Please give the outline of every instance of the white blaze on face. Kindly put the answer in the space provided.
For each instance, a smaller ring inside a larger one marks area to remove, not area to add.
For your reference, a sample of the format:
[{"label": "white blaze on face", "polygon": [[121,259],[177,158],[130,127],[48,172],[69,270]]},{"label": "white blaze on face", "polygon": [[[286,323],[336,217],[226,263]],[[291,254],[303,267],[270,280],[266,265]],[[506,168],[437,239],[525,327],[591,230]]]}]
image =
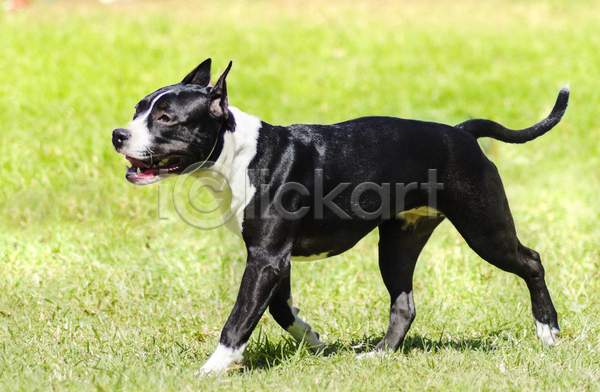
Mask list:
[{"label": "white blaze on face", "polygon": [[126,129],[130,132],[130,137],[121,152],[125,155],[136,158],[143,158],[151,152],[152,142],[152,136],[148,127],[148,118],[150,115],[156,102],[162,97],[173,91],[169,90],[160,94],[154,98],[149,107],[145,112],[139,115],[127,125]]}]

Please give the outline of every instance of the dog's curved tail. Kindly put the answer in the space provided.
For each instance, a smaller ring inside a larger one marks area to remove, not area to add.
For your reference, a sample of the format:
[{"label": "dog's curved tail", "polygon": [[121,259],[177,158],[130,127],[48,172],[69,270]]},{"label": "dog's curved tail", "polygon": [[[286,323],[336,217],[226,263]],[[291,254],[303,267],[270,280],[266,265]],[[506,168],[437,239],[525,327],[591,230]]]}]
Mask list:
[{"label": "dog's curved tail", "polygon": [[487,137],[493,138],[506,143],[514,143],[519,144],[528,142],[546,133],[559,123],[567,108],[569,100],[570,90],[569,85],[565,85],[560,91],[554,107],[548,117],[534,125],[528,128],[520,130],[511,130],[491,120],[477,119],[469,120],[455,126],[457,128],[466,131],[476,138]]}]

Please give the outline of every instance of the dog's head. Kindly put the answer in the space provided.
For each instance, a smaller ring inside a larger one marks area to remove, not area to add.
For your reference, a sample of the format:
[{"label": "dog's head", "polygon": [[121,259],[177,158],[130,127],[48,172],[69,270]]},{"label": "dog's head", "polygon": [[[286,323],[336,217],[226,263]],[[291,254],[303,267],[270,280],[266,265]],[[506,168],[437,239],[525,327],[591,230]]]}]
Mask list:
[{"label": "dog's head", "polygon": [[133,120],[124,128],[113,130],[112,143],[117,151],[125,156],[132,166],[127,169],[126,179],[133,184],[146,185],[180,174],[191,164],[217,159],[219,152],[219,145],[222,141],[223,133],[228,129],[233,130],[233,119],[229,111],[225,79],[231,67],[231,62],[214,86],[209,86],[211,77],[211,60],[207,59],[183,79],[181,83],[161,88],[142,99],[137,105]]}]

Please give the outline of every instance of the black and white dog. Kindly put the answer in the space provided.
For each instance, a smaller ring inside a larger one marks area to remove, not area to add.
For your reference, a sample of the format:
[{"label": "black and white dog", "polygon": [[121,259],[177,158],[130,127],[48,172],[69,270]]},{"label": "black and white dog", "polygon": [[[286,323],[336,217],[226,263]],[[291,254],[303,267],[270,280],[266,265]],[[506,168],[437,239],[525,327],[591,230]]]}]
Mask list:
[{"label": "black and white dog", "polygon": [[369,355],[398,349],[416,315],[412,292],[412,279],[417,258],[434,230],[445,218],[449,219],[473,250],[489,263],[524,279],[530,292],[536,333],[545,345],[556,345],[559,328],[556,311],[549,295],[539,254],[519,242],[500,177],[494,164],[486,158],[476,139],[488,136],[506,143],[524,143],[539,137],[559,123],[568,105],[569,87],[562,88],[550,116],[532,127],[515,132],[489,120],[470,120],[456,126],[386,117],[367,117],[331,125],[310,125],[272,126],[229,105],[225,80],[232,63],[213,86],[209,86],[211,62],[208,58],[178,84],[161,88],[138,102],[133,120],[126,128],[113,130],[113,146],[132,163],[125,176],[132,184],[145,185],[181,174],[194,163],[218,167],[228,184],[230,219],[224,224],[244,240],[247,251],[247,261],[236,303],[222,331],[218,347],[198,373],[222,371],[239,361],[251,334],[267,307],[275,320],[297,340],[319,352],[324,346],[317,333],[300,318],[292,302],[290,283],[290,264],[292,260],[322,259],[343,253],[374,229],[379,228],[379,266],[391,299],[389,326],[384,337]]}]

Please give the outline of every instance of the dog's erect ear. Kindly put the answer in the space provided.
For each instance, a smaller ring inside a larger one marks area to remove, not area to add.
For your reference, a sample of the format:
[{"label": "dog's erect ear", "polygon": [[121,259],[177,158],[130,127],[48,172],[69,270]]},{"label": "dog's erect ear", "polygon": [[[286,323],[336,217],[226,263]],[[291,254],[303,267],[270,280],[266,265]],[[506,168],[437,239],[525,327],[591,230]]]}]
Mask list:
[{"label": "dog's erect ear", "polygon": [[220,118],[228,118],[228,101],[226,85],[226,78],[232,66],[231,60],[230,63],[213,88],[210,95],[211,95],[210,112],[213,116]]},{"label": "dog's erect ear", "polygon": [[209,58],[204,61],[183,79],[182,84],[194,84],[199,85],[202,87],[206,87],[209,85],[211,77],[211,59]]}]

